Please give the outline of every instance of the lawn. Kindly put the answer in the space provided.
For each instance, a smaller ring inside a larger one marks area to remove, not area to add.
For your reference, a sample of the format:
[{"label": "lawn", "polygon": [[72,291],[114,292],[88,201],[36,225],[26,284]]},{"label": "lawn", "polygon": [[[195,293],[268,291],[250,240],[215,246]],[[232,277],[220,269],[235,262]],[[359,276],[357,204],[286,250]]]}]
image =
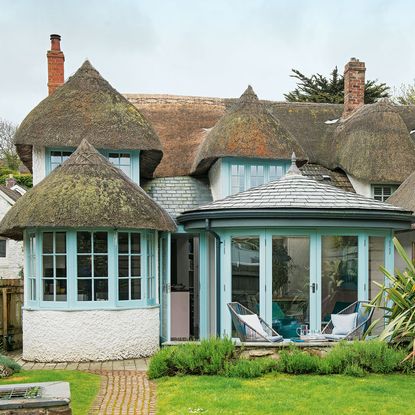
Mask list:
[{"label": "lawn", "polygon": [[157,414],[187,414],[194,413],[219,414],[299,414],[303,415],[312,414],[324,415],[335,414],[414,414],[415,400],[415,375],[368,375],[361,378],[357,378],[340,375],[321,376],[315,375],[297,375],[271,374],[256,379],[248,380],[215,376],[188,376],[157,379]]},{"label": "lawn", "polygon": [[70,383],[72,403],[71,404],[74,415],[87,415],[88,411],[94,400],[99,390],[100,384],[100,377],[97,375],[76,371],[54,370],[38,370],[36,371],[22,371],[9,378],[0,380],[0,384],[22,383],[35,382],[66,381]]}]

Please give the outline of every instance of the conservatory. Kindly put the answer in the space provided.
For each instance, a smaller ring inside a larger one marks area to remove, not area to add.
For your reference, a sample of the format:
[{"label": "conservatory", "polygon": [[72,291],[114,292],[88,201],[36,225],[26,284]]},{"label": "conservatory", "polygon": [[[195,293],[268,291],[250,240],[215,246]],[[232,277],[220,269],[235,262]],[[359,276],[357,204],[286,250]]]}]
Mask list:
[{"label": "conservatory", "polygon": [[[394,230],[410,229],[413,218],[409,211],[325,184],[302,176],[295,163],[295,158],[287,174],[282,178],[184,213],[177,219],[187,232],[203,232],[216,239],[216,253],[208,246],[201,256],[206,255],[207,261],[216,255],[216,266],[201,276],[201,289],[200,298],[208,298],[201,310],[201,327],[205,327],[205,334],[232,335],[231,317],[226,304],[234,300],[256,312],[286,338],[295,337],[298,326],[307,323],[312,330],[319,330],[330,319],[330,315],[341,310],[355,301],[371,299],[376,293],[377,287],[373,282],[383,282],[381,265],[392,271],[394,254],[392,239]],[[211,325],[213,315],[217,324]]]}]

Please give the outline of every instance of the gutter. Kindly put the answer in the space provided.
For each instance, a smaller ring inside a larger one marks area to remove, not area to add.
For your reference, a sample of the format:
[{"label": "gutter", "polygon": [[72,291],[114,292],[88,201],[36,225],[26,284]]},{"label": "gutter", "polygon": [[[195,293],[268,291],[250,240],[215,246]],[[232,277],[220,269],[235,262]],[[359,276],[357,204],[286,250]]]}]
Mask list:
[{"label": "gutter", "polygon": [[206,218],[205,221],[205,228],[206,232],[210,233],[215,239],[216,243],[215,242],[216,252],[216,285],[216,331],[217,337],[220,337],[221,333],[220,321],[221,321],[220,317],[221,293],[221,277],[220,279],[221,273],[221,264],[220,247],[222,242],[219,235],[211,229],[210,224],[210,219]]}]

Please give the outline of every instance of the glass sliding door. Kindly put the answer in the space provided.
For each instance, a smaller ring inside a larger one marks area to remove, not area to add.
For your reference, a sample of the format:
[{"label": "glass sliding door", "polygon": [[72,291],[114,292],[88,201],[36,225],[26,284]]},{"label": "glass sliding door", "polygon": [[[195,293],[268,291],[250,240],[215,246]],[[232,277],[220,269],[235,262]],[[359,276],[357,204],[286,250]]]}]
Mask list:
[{"label": "glass sliding door", "polygon": [[274,329],[285,338],[297,337],[297,329],[302,324],[310,324],[310,242],[309,237],[297,236],[293,237],[277,236],[272,236],[272,325]]},{"label": "glass sliding door", "polygon": [[337,313],[358,299],[358,236],[329,236],[322,236],[322,247],[321,296],[321,320],[323,324],[328,322],[332,314]]},{"label": "glass sliding door", "polygon": [[259,314],[260,284],[260,238],[257,236],[240,236],[232,238],[232,248],[231,252],[232,270],[232,301],[240,303],[255,313]]}]

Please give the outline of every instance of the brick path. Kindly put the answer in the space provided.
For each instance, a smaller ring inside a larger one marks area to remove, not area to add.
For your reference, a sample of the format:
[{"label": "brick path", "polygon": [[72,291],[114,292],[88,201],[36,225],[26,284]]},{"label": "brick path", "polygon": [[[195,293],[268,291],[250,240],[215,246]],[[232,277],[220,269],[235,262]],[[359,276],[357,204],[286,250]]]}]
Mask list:
[{"label": "brick path", "polygon": [[97,374],[101,376],[101,385],[100,390],[93,405],[89,411],[89,415],[155,415],[156,392],[154,383],[149,381],[146,374],[148,362],[148,359],[131,359],[119,361],[64,363],[48,363],[28,362],[21,360],[21,353],[17,352],[12,352],[7,354],[21,365],[24,370],[79,370]]}]

